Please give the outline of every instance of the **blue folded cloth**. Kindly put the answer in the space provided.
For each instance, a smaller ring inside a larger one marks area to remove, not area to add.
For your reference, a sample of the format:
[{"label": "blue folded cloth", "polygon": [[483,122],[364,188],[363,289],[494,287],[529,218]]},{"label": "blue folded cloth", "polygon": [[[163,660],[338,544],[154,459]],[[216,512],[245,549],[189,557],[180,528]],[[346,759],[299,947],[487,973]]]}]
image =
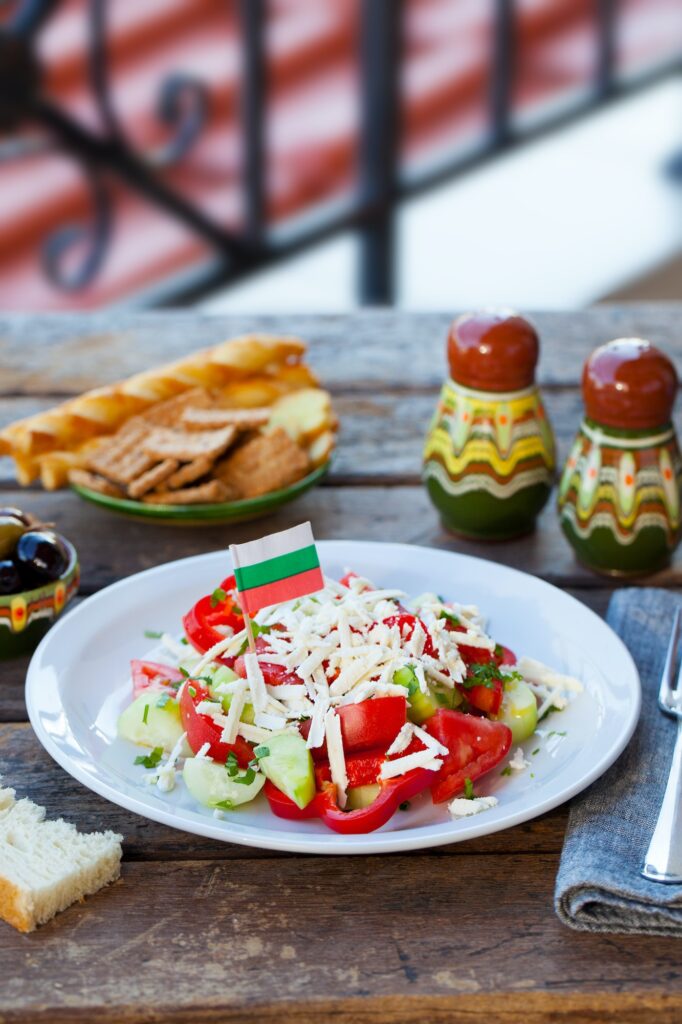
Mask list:
[{"label": "blue folded cloth", "polygon": [[642,685],[642,715],[632,740],[617,762],[581,796],[572,803],[555,889],[555,910],[563,923],[577,930],[665,935],[682,935],[682,885],[654,883],[640,876],[641,868],[655,826],[668,777],[676,734],[676,723],[657,708],[657,695],[675,610],[682,605],[682,598],[658,589],[628,588],[613,594],[606,619],[627,645],[638,667]]}]

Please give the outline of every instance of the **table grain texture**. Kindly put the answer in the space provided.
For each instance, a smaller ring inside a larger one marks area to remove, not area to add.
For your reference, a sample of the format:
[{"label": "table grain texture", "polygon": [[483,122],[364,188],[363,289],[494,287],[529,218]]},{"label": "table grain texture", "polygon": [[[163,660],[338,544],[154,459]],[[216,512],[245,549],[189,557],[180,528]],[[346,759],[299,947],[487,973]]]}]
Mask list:
[{"label": "table grain texture", "polygon": [[[23,689],[27,658],[0,664],[0,770],[6,783],[86,830],[112,828],[125,834],[122,880],[25,937],[0,922],[0,1021],[161,1022],[258,1021],[350,1024],[545,1021],[679,1022],[682,1018],[681,948],[671,939],[574,933],[561,926],[553,911],[552,896],[568,807],[496,835],[413,854],[339,858],[306,857],[255,850],[191,836],[132,815],[84,789],[46,756],[27,723]],[[0,458],[0,503],[23,506],[57,525],[78,544],[83,570],[81,599],[125,576],[168,560],[224,547],[310,518],[317,537],[403,541],[478,555],[540,575],[603,614],[614,585],[577,565],[559,530],[552,502],[530,538],[492,545],[465,541],[444,533],[420,483],[420,447],[445,372],[444,343],[449,315],[369,311],[348,316],[204,317],[189,312],[0,317],[0,425],[48,406],[60,399],[248,330],[298,334],[310,342],[310,361],[332,392],[341,420],[340,444],[332,471],[321,486],[270,518],[233,527],[182,528],[125,521],[66,492],[20,491],[8,460]],[[558,441],[560,459],[565,456],[581,412],[579,380],[583,359],[594,346],[617,336],[643,336],[666,348],[682,371],[682,304],[597,307],[586,312],[535,314],[543,345],[539,376]],[[682,587],[682,557],[678,554],[670,568],[643,582],[674,589]]]}]

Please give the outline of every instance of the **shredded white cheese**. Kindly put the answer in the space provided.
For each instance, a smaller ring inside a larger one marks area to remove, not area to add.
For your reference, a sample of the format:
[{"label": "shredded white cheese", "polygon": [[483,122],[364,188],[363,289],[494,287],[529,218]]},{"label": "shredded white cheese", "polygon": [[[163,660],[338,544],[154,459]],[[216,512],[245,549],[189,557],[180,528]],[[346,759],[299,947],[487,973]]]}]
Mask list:
[{"label": "shredded white cheese", "polygon": [[259,664],[257,655],[252,652],[247,652],[243,658],[247,679],[249,683],[251,693],[251,697],[254,708],[257,712],[263,711],[268,703],[268,696],[262,672]]},{"label": "shredded white cheese", "polygon": [[408,755],[383,762],[380,772],[380,778],[384,780],[402,775],[416,768],[426,768],[433,771],[438,771],[442,765],[442,760],[434,756],[434,752],[428,748]]},{"label": "shredded white cheese", "polygon": [[508,764],[509,768],[516,772],[524,771],[531,763],[526,759],[522,748],[518,747],[514,753]]},{"label": "shredded white cheese", "polygon": [[345,758],[343,747],[340,721],[334,710],[330,709],[326,712],[324,720],[328,755],[332,781],[336,787],[338,807],[344,808],[347,801],[348,778],[347,778]]},{"label": "shredded white cheese", "polygon": [[228,744],[233,744],[237,738],[239,722],[246,702],[246,695],[247,685],[246,681],[242,680],[241,687],[236,690],[232,696],[225,724],[222,731],[221,737],[221,741]]},{"label": "shredded white cheese", "polygon": [[486,797],[476,797],[472,799],[460,798],[456,798],[448,805],[448,809],[451,816],[456,819],[472,816],[495,807],[498,803],[498,799],[492,796]]}]

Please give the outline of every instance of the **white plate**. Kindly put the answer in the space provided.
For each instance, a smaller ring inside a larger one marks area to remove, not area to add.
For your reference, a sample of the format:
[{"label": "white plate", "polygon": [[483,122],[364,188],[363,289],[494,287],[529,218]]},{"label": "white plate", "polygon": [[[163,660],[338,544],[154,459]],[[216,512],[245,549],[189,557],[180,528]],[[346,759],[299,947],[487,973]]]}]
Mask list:
[{"label": "white plate", "polygon": [[631,738],[639,713],[640,687],[636,668],[624,644],[597,615],[571,597],[539,579],[490,562],[440,550],[374,542],[324,541],[317,543],[324,571],[337,579],[350,566],[384,587],[401,587],[413,597],[429,589],[461,603],[477,603],[489,617],[489,630],[496,640],[583,680],[586,689],[566,710],[551,715],[544,723],[546,730],[566,731],[566,737],[533,737],[524,745],[531,767],[503,778],[497,768],[477,784],[477,793],[497,795],[498,806],[470,818],[452,822],[445,805],[433,806],[427,792],[378,831],[367,835],[339,836],[316,821],[288,822],[273,816],[263,796],[251,805],[215,820],[211,811],[198,806],[181,784],[166,796],[141,781],[145,771],[132,763],[140,749],[116,738],[116,717],[130,700],[129,660],[150,653],[145,628],[179,633],[182,614],[230,572],[228,554],[214,553],[188,558],[151,569],[114,584],[84,602],[53,627],[38,647],[28,670],[26,693],[30,721],[42,745],[64,769],[93,791],[131,811],[185,831],[245,845],[296,852],[335,854],[405,851],[459,841],[513,826],[542,814],[584,789],[610,766]]}]

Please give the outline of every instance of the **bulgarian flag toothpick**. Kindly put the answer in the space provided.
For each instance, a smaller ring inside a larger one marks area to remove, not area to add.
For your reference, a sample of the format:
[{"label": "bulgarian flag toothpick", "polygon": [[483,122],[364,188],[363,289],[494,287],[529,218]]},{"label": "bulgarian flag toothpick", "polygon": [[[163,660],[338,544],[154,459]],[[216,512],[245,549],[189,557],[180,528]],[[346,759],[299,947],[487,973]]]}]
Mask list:
[{"label": "bulgarian flag toothpick", "polygon": [[324,582],[310,522],[267,536],[258,540],[230,547],[240,605],[249,629],[248,616],[254,615],[262,608],[298,598],[322,589]]}]

